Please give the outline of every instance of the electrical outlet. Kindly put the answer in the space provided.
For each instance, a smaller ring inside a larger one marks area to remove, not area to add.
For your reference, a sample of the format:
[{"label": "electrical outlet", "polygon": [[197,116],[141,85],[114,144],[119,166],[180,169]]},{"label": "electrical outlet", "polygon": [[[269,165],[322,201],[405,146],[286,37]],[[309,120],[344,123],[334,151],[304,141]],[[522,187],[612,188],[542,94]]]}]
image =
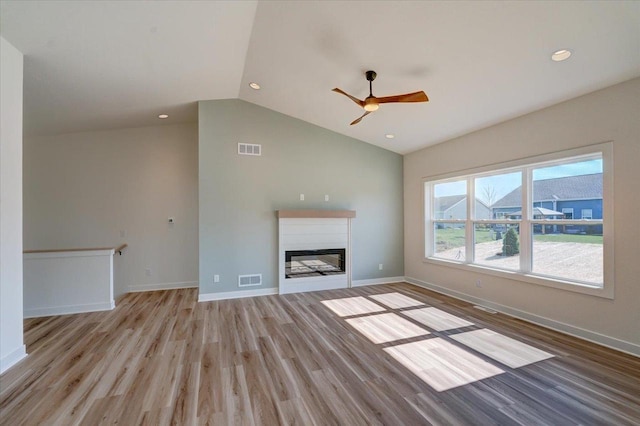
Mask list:
[{"label": "electrical outlet", "polygon": [[146,268],[145,271],[145,275],[149,277],[150,275],[151,277],[151,270],[150,268]]},{"label": "electrical outlet", "polygon": [[383,270],[383,265],[381,262],[379,265],[379,270]]},{"label": "electrical outlet", "polygon": [[477,279],[475,284],[477,288],[482,288],[482,281],[479,279]]},{"label": "electrical outlet", "polygon": [[220,281],[220,276],[216,274],[215,276],[214,274],[213,281],[215,283],[219,283]]},{"label": "electrical outlet", "polygon": [[301,193],[300,196],[300,201],[304,201],[305,199],[305,195]]}]

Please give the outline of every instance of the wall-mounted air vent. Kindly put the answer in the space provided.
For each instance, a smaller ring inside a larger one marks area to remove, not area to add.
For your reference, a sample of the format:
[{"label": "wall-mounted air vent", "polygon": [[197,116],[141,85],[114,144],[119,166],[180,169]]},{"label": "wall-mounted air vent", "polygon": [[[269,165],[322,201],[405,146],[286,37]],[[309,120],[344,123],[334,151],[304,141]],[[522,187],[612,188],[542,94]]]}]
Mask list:
[{"label": "wall-mounted air vent", "polygon": [[238,278],[238,283],[239,287],[254,286],[258,286],[262,284],[262,275],[260,274],[254,274],[250,275],[239,275]]},{"label": "wall-mounted air vent", "polygon": [[238,143],[238,154],[243,155],[261,156],[261,145],[257,144]]}]

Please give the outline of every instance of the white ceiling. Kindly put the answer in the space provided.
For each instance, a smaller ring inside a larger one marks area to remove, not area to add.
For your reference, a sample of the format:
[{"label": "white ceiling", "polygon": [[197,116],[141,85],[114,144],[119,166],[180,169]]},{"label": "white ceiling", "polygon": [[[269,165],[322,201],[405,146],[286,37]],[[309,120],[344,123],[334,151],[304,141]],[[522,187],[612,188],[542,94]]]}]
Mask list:
[{"label": "white ceiling", "polygon": [[[239,98],[400,153],[410,152],[640,75],[640,2],[442,1],[407,2],[385,1],[350,2],[306,1],[105,1],[101,2],[1,1],[1,35],[25,54],[25,134],[47,134],[159,124],[158,114],[166,112],[171,117],[162,123],[197,121],[196,100]],[[355,126],[348,126],[362,111],[345,97],[330,91],[336,86],[362,99],[369,93],[364,72],[370,68],[378,72],[373,94],[384,96],[424,90],[431,102],[419,104],[386,104]],[[569,60],[558,64],[550,60],[551,52],[566,47],[574,52]],[[247,86],[250,81],[258,81],[263,89],[255,92]],[[384,133],[395,133],[396,139],[387,140]]]}]

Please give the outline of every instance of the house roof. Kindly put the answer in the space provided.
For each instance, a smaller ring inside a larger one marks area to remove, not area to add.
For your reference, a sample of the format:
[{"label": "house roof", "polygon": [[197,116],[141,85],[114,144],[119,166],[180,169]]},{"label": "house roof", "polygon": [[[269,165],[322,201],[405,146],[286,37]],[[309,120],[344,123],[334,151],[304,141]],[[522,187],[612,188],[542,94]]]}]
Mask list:
[{"label": "house roof", "polygon": [[[603,190],[602,187],[602,173],[591,174],[533,181],[533,201],[538,202],[542,201],[588,199],[601,199]],[[521,205],[521,187],[518,187],[493,204],[491,208],[506,207],[513,207]]]},{"label": "house roof", "polygon": [[[541,207],[535,207],[532,212],[534,217],[537,216],[562,216],[565,214],[564,213],[545,208]],[[508,216],[521,216],[522,214],[522,210],[519,211],[511,213],[509,213]]]},{"label": "house roof", "polygon": [[[24,129],[26,136],[159,125],[158,114],[170,114],[163,124],[198,121],[198,100],[238,98],[401,154],[411,152],[638,76],[640,68],[640,39],[636,30],[640,25],[637,2],[557,2],[337,1],[5,1],[0,2],[0,28],[2,37],[24,54]],[[366,69],[378,72],[372,92],[379,97],[424,90],[431,101],[427,103],[384,105],[357,125],[348,126],[363,111],[346,97],[331,91],[335,86],[362,100],[370,90],[364,75]],[[567,42],[575,55],[559,65],[550,60],[551,53]],[[248,82],[259,82],[262,90],[252,90]],[[394,141],[384,138],[385,133],[396,133]]]},{"label": "house roof", "polygon": [[[440,211],[446,211],[462,201],[467,199],[465,195],[454,195],[450,196],[435,197],[439,203]],[[487,204],[483,201],[477,198],[476,197],[476,202],[488,208],[489,208]]]},{"label": "house roof", "polygon": [[463,200],[466,199],[466,195],[454,195],[450,196],[446,196],[438,197],[436,199],[439,204],[440,211],[446,211]]}]

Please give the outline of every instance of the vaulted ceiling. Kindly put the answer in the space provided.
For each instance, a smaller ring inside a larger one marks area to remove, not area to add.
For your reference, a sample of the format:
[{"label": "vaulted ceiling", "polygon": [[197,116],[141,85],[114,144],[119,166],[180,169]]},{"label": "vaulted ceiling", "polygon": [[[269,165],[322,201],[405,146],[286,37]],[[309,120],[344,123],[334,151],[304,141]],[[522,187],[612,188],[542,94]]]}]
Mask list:
[{"label": "vaulted ceiling", "polygon": [[[440,1],[408,2],[386,1],[101,1],[1,1],[0,26],[2,36],[25,54],[25,134],[48,134],[160,124],[158,113],[171,115],[163,124],[197,121],[197,100],[239,98],[399,153],[410,152],[640,75],[640,2]],[[362,113],[358,106],[345,97],[330,91],[336,86],[362,99],[369,93],[364,71],[371,69],[378,73],[373,93],[382,96],[425,90],[431,102],[416,104],[386,104],[354,127],[348,124]],[[565,62],[551,62],[550,53],[565,48],[572,50],[572,56]],[[257,81],[263,89],[254,91],[247,83]],[[384,138],[390,132],[395,139]]]}]

